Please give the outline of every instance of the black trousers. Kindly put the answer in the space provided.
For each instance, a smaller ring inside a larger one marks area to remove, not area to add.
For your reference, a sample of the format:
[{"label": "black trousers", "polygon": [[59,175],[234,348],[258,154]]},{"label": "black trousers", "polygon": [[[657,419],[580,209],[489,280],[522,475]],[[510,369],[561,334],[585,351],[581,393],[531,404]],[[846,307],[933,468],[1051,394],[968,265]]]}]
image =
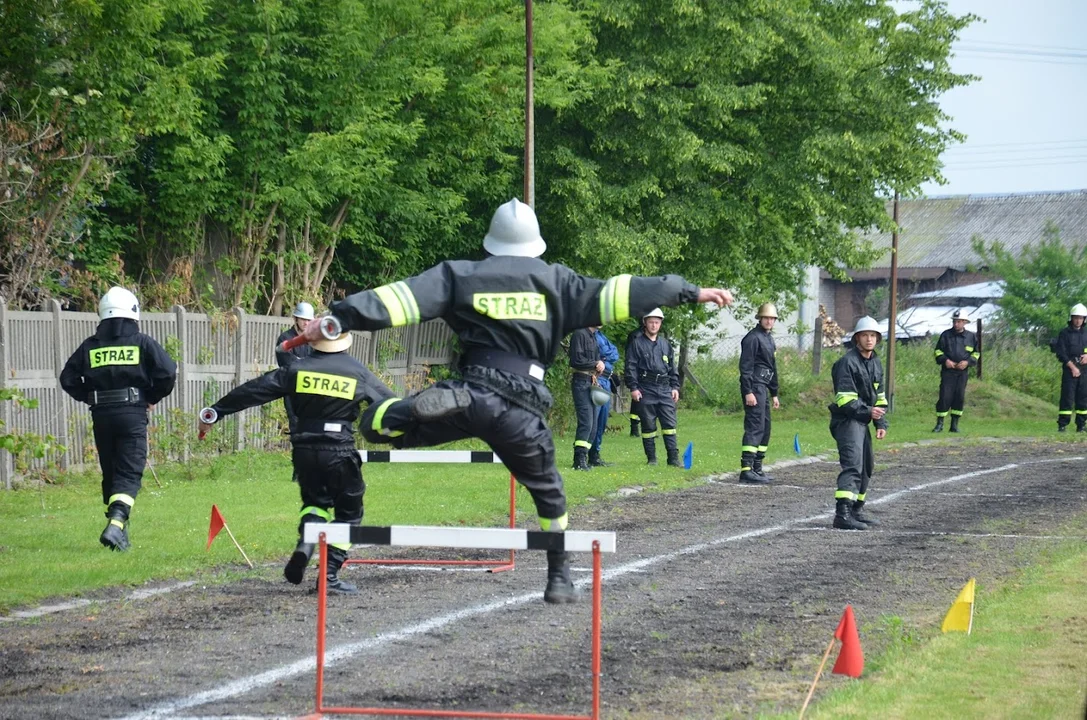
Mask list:
[{"label": "black trousers", "polygon": [[679,448],[676,436],[677,428],[677,415],[675,402],[671,399],[671,387],[666,385],[642,387],[642,397],[639,403],[639,418],[641,425],[641,435],[643,443],[653,443],[657,435],[657,423],[659,419],[664,445],[670,451],[675,451]]},{"label": "black trousers", "polygon": [[102,474],[102,495],[104,504],[109,505],[119,496],[128,496],[119,500],[127,506],[131,506],[142,486],[142,477],[147,455],[148,414],[145,406],[131,406],[102,407],[92,410],[93,431]]},{"label": "black trousers", "polygon": [[1068,425],[1075,413],[1077,427],[1083,427],[1087,419],[1087,366],[1079,366],[1080,374],[1079,378],[1072,377],[1071,370],[1065,365],[1062,373],[1061,390],[1058,423],[1061,427]]},{"label": "black trousers", "polygon": [[837,444],[841,469],[837,479],[837,491],[835,497],[839,499],[844,498],[863,501],[874,470],[874,455],[871,435],[868,423],[832,415],[830,427],[830,431]]},{"label": "black trousers", "polygon": [[[362,416],[360,427],[366,440],[375,443],[389,443],[398,448],[425,447],[473,437],[481,439],[489,445],[520,484],[526,488],[532,497],[540,518],[555,519],[566,515],[566,498],[562,478],[556,466],[554,442],[551,431],[540,416],[511,402],[489,389],[461,380],[447,380],[437,383],[438,387],[467,389],[471,397],[471,405],[464,411],[436,421],[421,423],[414,418],[411,409],[411,398],[375,403],[369,406]],[[375,430],[375,417],[379,421]]]},{"label": "black trousers", "polygon": [[571,389],[577,424],[574,444],[575,448],[582,448],[587,451],[592,445],[595,435],[597,408],[592,402],[591,397],[592,380],[590,375],[575,372],[572,377],[571,384]]},{"label": "black trousers", "polygon": [[760,453],[765,454],[770,440],[771,432],[771,413],[769,392],[766,385],[756,383],[752,391],[756,398],[757,405],[753,407],[744,404],[744,431],[741,450],[742,454],[753,453]]},{"label": "black trousers", "polygon": [[945,417],[949,414],[962,416],[965,400],[965,393],[970,369],[956,370],[944,368],[941,371],[941,379],[936,410],[937,417]]}]

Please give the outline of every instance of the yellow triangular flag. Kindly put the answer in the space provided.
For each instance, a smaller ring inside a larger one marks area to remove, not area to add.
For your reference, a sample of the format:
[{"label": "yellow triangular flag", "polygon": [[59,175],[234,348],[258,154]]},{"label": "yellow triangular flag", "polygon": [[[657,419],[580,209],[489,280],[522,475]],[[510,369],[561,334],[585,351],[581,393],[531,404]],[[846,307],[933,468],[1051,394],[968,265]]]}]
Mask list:
[{"label": "yellow triangular flag", "polygon": [[962,589],[944,619],[942,626],[942,632],[959,631],[969,634],[972,629],[972,621],[975,591],[975,579],[971,578]]}]

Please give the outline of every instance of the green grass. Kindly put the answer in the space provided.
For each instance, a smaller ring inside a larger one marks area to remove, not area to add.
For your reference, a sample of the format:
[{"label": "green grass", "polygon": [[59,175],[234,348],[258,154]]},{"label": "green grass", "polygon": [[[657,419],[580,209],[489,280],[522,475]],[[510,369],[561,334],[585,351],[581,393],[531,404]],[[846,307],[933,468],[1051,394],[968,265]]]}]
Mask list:
[{"label": "green grass", "polygon": [[[863,680],[850,682],[810,707],[806,718],[884,718],[890,720],[917,718],[953,718],[965,720],[1083,718],[1087,701],[1084,673],[1087,666],[1087,548],[1080,542],[1055,548],[1021,576],[992,590],[979,586],[976,597],[973,630],[969,636],[961,633],[935,634],[926,641],[914,640],[893,644],[887,652],[868,663]],[[1087,534],[1087,519],[1083,515],[1068,534]],[[776,717],[793,718],[796,713]]]}]

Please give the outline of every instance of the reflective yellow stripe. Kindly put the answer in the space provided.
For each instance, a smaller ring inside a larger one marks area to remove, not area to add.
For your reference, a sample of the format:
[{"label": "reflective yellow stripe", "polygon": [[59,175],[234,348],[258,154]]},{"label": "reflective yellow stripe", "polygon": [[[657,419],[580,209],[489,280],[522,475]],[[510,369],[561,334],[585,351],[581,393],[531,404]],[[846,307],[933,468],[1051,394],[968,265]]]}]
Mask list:
[{"label": "reflective yellow stripe", "polygon": [[630,285],[633,275],[625,274],[612,277],[607,280],[600,293],[599,306],[602,324],[607,324],[625,320],[630,317],[629,301],[630,297]]},{"label": "reflective yellow stripe", "polygon": [[579,440],[575,440],[574,445],[575,449],[579,447],[588,449],[591,448],[591,443],[587,441]]},{"label": "reflective yellow stripe", "polygon": [[934,353],[936,357],[938,357],[945,354],[941,349],[937,348]]},{"label": "reflective yellow stripe", "polygon": [[112,494],[109,498],[107,505],[109,505],[115,502],[120,502],[130,507],[134,507],[134,498],[127,494]]},{"label": "reflective yellow stripe", "polygon": [[754,453],[758,451],[758,449],[756,446],[742,445],[741,448],[741,452],[749,452]]},{"label": "reflective yellow stripe", "polygon": [[653,430],[655,431],[648,433],[644,433],[646,432],[641,433],[641,437],[644,439],[648,439],[655,438],[657,435],[657,431]]},{"label": "reflective yellow stripe", "polygon": [[1068,410],[1069,411],[1061,410],[1060,410],[1058,414],[1061,415],[1072,415],[1074,411]]},{"label": "reflective yellow stripe", "polygon": [[752,470],[751,469],[750,465],[745,467],[741,467],[741,472],[748,471]]},{"label": "reflective yellow stripe", "polygon": [[835,401],[838,407],[842,407],[852,401],[858,399],[858,393],[854,392],[838,392],[835,397]]},{"label": "reflective yellow stripe", "polygon": [[947,410],[943,412],[937,412],[936,415],[938,418],[942,418],[947,416],[949,414]]},{"label": "reflective yellow stripe", "polygon": [[110,518],[109,524],[117,527],[123,530],[125,529],[124,521],[114,518]]},{"label": "reflective yellow stripe", "polygon": [[391,323],[393,327],[402,326],[408,324],[407,312],[400,298],[390,285],[386,285],[374,289],[374,291],[377,295],[384,305],[389,315]]},{"label": "reflective yellow stripe", "polygon": [[350,550],[352,545],[349,541],[348,543],[331,543],[330,547],[336,548],[346,552]]},{"label": "reflective yellow stripe", "polygon": [[639,421],[640,417],[636,414],[631,414],[630,416],[630,420],[635,421]]},{"label": "reflective yellow stripe", "polygon": [[327,522],[331,522],[332,518],[332,513],[328,510],[314,506],[305,506],[300,512],[300,517],[304,517],[308,515],[314,515],[321,518]]},{"label": "reflective yellow stripe", "polygon": [[960,410],[950,410],[950,414],[954,416],[962,416],[964,411]]},{"label": "reflective yellow stripe", "polygon": [[835,499],[846,499],[853,500],[855,497],[854,493],[850,491],[837,490],[835,493]]},{"label": "reflective yellow stripe", "polygon": [[542,517],[539,517],[539,522],[540,526],[543,531],[565,531],[568,525],[568,514],[567,514],[555,519],[550,519]]},{"label": "reflective yellow stripe", "polygon": [[980,358],[980,354],[981,353],[977,352],[970,353],[974,359],[978,359]]},{"label": "reflective yellow stripe", "polygon": [[661,432],[662,435],[676,435],[677,431],[676,429],[662,429]]},{"label": "reflective yellow stripe", "polygon": [[878,393],[877,398],[876,406],[886,406],[888,403],[884,393]]},{"label": "reflective yellow stripe", "polygon": [[967,353],[972,352],[974,351],[974,347],[972,346],[965,346],[964,348]]},{"label": "reflective yellow stripe", "polygon": [[404,281],[399,281],[389,285],[396,293],[404,308],[408,324],[418,324],[421,318],[418,306],[410,287]]},{"label": "reflective yellow stripe", "polygon": [[1087,414],[1087,410],[1076,410],[1076,414],[1078,415],[1083,414]]},{"label": "reflective yellow stripe", "polygon": [[764,446],[760,445],[757,449],[758,452],[764,453],[768,450],[768,446]]},{"label": "reflective yellow stripe", "polygon": [[860,493],[856,495],[856,501],[860,502],[864,502],[866,493]]},{"label": "reflective yellow stripe", "polygon": [[402,399],[394,397],[386,400],[382,402],[374,416],[372,424],[372,430],[383,435],[390,436],[392,431],[382,427],[382,423],[383,417],[389,406]]}]

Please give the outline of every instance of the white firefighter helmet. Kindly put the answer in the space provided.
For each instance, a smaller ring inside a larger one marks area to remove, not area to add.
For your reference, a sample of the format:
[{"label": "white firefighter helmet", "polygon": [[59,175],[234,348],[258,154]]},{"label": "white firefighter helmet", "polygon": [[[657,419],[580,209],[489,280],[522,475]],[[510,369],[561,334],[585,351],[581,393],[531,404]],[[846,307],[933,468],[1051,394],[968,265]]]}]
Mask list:
[{"label": "white firefighter helmet", "polygon": [[127,318],[139,321],[139,303],[135,295],[130,291],[124,288],[114,286],[103,295],[99,303],[99,317],[101,321],[111,318]]},{"label": "white firefighter helmet", "polygon": [[1087,306],[1081,303],[1079,303],[1072,307],[1070,312],[1070,316],[1076,316],[1087,317]]},{"label": "white firefighter helmet", "polygon": [[878,340],[882,340],[882,332],[880,327],[876,320],[869,316],[863,316],[857,323],[854,329],[852,337],[855,337],[857,333],[869,331],[876,333]]},{"label": "white firefighter helmet", "polygon": [[299,302],[295,307],[292,315],[295,318],[310,320],[314,319],[315,315],[313,306],[307,302]]},{"label": "white firefighter helmet", "polygon": [[497,209],[493,216],[487,233],[483,242],[484,249],[492,255],[505,256],[538,257],[546,250],[546,244],[540,234],[538,220],[532,208],[516,199],[512,199]]},{"label": "white firefighter helmet", "polygon": [[590,395],[593,406],[601,407],[610,403],[612,394],[599,385],[591,385]]},{"label": "white firefighter helmet", "polygon": [[335,339],[327,339],[323,337],[310,343],[314,350],[325,353],[333,353],[342,352],[351,347],[353,338],[350,331],[342,331]]},{"label": "white firefighter helmet", "polygon": [[958,320],[970,321],[970,313],[966,310],[961,308],[953,312],[952,317],[953,321]]},{"label": "white firefighter helmet", "polygon": [[662,309],[658,307],[653,309],[643,316],[643,321],[650,318],[658,318],[663,321],[664,317]]}]

